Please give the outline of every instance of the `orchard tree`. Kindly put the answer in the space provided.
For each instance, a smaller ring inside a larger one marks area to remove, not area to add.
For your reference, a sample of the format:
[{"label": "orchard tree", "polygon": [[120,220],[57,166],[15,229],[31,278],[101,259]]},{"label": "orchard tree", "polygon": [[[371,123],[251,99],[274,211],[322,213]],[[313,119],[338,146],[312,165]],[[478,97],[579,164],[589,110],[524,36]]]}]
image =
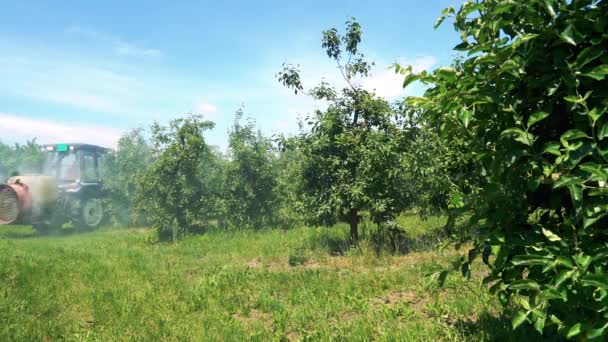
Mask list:
[{"label": "orchard tree", "polygon": [[410,97],[407,102],[419,110],[431,126],[440,128],[447,144],[456,140],[464,141],[471,158],[480,167],[479,186],[452,196],[451,208],[473,213],[471,222],[479,227],[479,234],[472,237],[474,247],[462,261],[461,270],[468,277],[473,259],[481,256],[492,272],[484,281],[492,284],[490,291],[497,294],[503,303],[515,303],[520,310],[513,318],[514,329],[528,322],[537,330],[553,336],[557,333],[567,338],[586,339],[606,339],[608,332],[608,132],[608,15],[608,1],[576,0],[531,0],[525,2],[493,0],[480,2],[465,2],[458,11],[451,7],[444,11],[437,24],[449,16],[454,16],[454,26],[463,40],[454,49],[468,53],[460,68],[439,68],[434,73],[407,74],[404,85],[419,80],[432,86],[423,97]]},{"label": "orchard tree", "polygon": [[265,225],[273,224],[277,200],[275,193],[276,177],[276,171],[273,167],[274,159],[272,141],[255,128],[255,123],[251,120],[243,121],[244,111],[240,108],[236,113],[233,125],[229,132],[230,160],[226,167],[225,190],[227,210],[227,217],[233,225],[242,228],[248,226],[259,228]]},{"label": "orchard tree", "polygon": [[401,154],[403,147],[400,130],[396,124],[398,117],[394,109],[387,101],[362,88],[357,82],[362,78],[368,77],[373,64],[366,61],[358,49],[363,34],[360,24],[353,19],[346,22],[346,31],[342,37],[335,28],[323,32],[322,46],[329,58],[334,61],[346,84],[345,88],[338,90],[325,82],[307,91],[303,87],[297,66],[286,65],[278,75],[279,81],[296,92],[302,92],[318,100],[323,100],[329,103],[327,110],[317,111],[306,119],[310,127],[299,135],[297,146],[301,155],[301,185],[298,191],[307,210],[312,211],[318,223],[330,224],[339,219],[349,222],[352,241],[358,241],[358,225],[363,211],[368,211],[375,222],[380,223],[391,219],[404,208],[405,204],[400,178]]},{"label": "orchard tree", "polygon": [[139,175],[147,169],[152,160],[152,149],[147,140],[142,129],[134,129],[120,137],[116,149],[105,154],[101,169],[104,189],[108,191],[112,216],[115,221],[121,224],[140,223],[142,222],[134,222],[136,218],[132,214],[136,188],[136,180]]},{"label": "orchard tree", "polygon": [[41,146],[37,143],[36,139],[32,139],[23,144],[16,143],[12,145],[4,144],[0,142],[0,182],[2,182],[8,177],[12,175],[28,173],[39,173],[42,171],[45,155],[42,151]]},{"label": "orchard tree", "polygon": [[199,115],[189,115],[188,117],[172,120],[167,127],[156,123],[151,127],[152,161],[145,171],[137,177],[136,208],[140,215],[146,215],[151,221],[161,240],[171,239],[175,240],[207,220],[216,208],[217,199],[206,185],[206,176],[203,172],[205,163],[213,159],[212,151],[205,141],[203,134],[214,126],[213,122],[203,120]]}]

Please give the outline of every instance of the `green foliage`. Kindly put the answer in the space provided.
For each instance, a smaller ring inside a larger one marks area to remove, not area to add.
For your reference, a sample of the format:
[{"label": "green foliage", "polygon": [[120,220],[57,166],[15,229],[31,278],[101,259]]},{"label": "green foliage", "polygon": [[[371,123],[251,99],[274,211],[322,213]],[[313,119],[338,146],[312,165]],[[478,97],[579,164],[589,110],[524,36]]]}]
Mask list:
[{"label": "green foliage", "polygon": [[144,224],[146,220],[138,221],[133,213],[135,192],[136,192],[136,180],[142,172],[144,172],[152,161],[152,149],[145,137],[143,129],[135,129],[121,136],[118,142],[116,149],[110,151],[105,155],[100,169],[104,188],[107,191],[111,214],[115,224],[125,225],[134,224],[138,225]]},{"label": "green foliage", "polygon": [[0,142],[0,182],[13,175],[29,173],[41,173],[42,171],[45,156],[41,149],[40,145],[37,144],[36,139],[29,140],[24,144],[7,145]]},{"label": "green foliage", "polygon": [[431,127],[439,128],[446,142],[462,141],[471,157],[480,168],[478,184],[453,195],[449,206],[455,211],[474,213],[471,222],[479,227],[479,234],[473,237],[474,246],[462,265],[463,273],[474,259],[481,256],[492,271],[485,281],[492,284],[491,291],[506,303],[510,300],[518,305],[520,311],[513,317],[513,328],[528,322],[540,332],[556,331],[566,338],[588,339],[605,337],[608,332],[608,275],[608,236],[606,231],[608,208],[608,143],[607,134],[608,84],[606,80],[608,14],[608,1],[533,0],[525,2],[495,1],[465,2],[458,11],[445,10],[439,23],[447,16],[454,16],[454,26],[463,40],[454,49],[468,53],[465,59],[451,68],[440,68],[431,74],[424,72],[406,77],[405,85],[417,80],[432,85],[423,97],[410,97],[408,103],[418,109]]},{"label": "green foliage", "polygon": [[[394,108],[386,101],[363,89],[355,83],[356,77],[367,77],[373,63],[368,63],[358,49],[362,32],[360,25],[354,19],[347,22],[346,34],[342,37],[335,28],[324,32],[322,45],[328,56],[335,61],[348,86],[340,91],[323,82],[306,93],[314,98],[329,102],[328,110],[316,112],[306,119],[309,125],[292,144],[298,150],[301,160],[298,192],[304,211],[310,213],[316,223],[331,224],[340,219],[350,222],[352,239],[358,240],[358,226],[362,211],[369,211],[376,222],[383,222],[391,219],[406,206],[401,184],[401,154],[405,135],[395,122],[398,117]],[[286,68],[277,76],[284,85],[303,92],[298,69]],[[345,64],[342,58],[343,53],[347,55]]]},{"label": "green foliage", "polygon": [[256,131],[254,122],[250,120],[243,123],[243,112],[240,108],[236,114],[233,126],[229,132],[230,160],[226,168],[225,190],[227,213],[227,218],[232,225],[240,228],[251,227],[258,228],[273,225],[277,201],[275,193],[276,175],[276,170],[273,166],[274,157],[271,139],[263,136],[260,130]]},{"label": "green foliage", "polygon": [[306,213],[304,206],[298,193],[298,190],[301,186],[301,166],[302,158],[301,153],[297,148],[298,137],[291,137],[277,136],[276,141],[278,146],[277,151],[277,156],[274,162],[274,167],[276,171],[276,181],[275,192],[277,199],[275,218],[277,226],[284,228],[291,228],[304,223]]},{"label": "green foliage", "polygon": [[291,251],[288,257],[288,262],[289,266],[296,267],[294,266],[304,265],[310,258],[310,251],[307,249],[303,247],[297,247]]},{"label": "green foliage", "polygon": [[171,239],[175,240],[197,227],[204,225],[218,213],[219,202],[217,194],[213,193],[214,188],[206,171],[214,164],[214,155],[203,137],[203,133],[214,126],[212,122],[202,120],[199,116],[191,115],[185,118],[175,119],[167,126],[163,126],[157,123],[151,127],[151,139],[153,160],[145,171],[137,177],[135,202],[137,211],[142,215],[146,215],[156,230],[160,240]]}]

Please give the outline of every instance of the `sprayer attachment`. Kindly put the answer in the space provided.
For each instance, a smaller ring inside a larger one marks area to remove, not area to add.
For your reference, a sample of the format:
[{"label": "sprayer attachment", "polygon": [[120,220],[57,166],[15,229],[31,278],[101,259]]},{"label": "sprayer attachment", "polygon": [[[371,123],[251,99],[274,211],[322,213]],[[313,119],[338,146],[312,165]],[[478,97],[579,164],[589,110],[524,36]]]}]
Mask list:
[{"label": "sprayer attachment", "polygon": [[0,184],[0,225],[9,224],[15,221],[19,216],[19,199],[17,193],[10,185]]}]

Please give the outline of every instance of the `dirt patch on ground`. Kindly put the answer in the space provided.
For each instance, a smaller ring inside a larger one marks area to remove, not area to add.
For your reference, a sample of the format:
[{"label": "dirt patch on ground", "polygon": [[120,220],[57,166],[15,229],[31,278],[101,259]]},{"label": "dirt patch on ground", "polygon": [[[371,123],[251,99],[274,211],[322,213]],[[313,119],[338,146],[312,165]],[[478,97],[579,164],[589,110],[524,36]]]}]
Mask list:
[{"label": "dirt patch on ground", "polygon": [[246,263],[246,265],[250,268],[259,268],[263,266],[262,258],[260,257],[256,257],[258,258],[253,259]]},{"label": "dirt patch on ground", "polygon": [[314,261],[310,261],[308,262],[302,266],[303,268],[308,269],[320,269],[321,267],[321,266],[318,262]]},{"label": "dirt patch on ground", "polygon": [[295,332],[289,332],[285,334],[285,338],[289,341],[297,341],[301,340],[301,338],[299,334]]},{"label": "dirt patch on ground", "polygon": [[273,329],[273,323],[271,315],[267,313],[262,312],[256,309],[250,310],[248,315],[238,314],[232,314],[232,318],[236,320],[241,324],[245,326],[250,326],[256,323],[260,323],[269,329]]},{"label": "dirt patch on ground", "polygon": [[336,257],[331,257],[327,259],[327,265],[328,267],[339,268],[348,268],[352,266],[352,260],[343,256],[334,256]]}]

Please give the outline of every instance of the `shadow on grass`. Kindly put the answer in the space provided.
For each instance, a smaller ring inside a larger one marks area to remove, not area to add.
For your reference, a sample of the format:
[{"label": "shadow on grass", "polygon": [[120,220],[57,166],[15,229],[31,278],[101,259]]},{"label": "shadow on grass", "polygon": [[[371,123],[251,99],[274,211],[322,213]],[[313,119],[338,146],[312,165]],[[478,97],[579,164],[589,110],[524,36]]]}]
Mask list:
[{"label": "shadow on grass", "polygon": [[74,235],[78,234],[79,235],[89,234],[95,232],[97,229],[78,229],[71,227],[63,228],[52,231],[43,232],[39,232],[32,228],[32,226],[8,225],[0,226],[0,239],[30,239],[44,237],[61,237]]},{"label": "shadow on grass", "polygon": [[559,337],[550,335],[544,336],[540,334],[530,325],[523,325],[518,329],[514,331],[512,328],[511,321],[507,314],[497,317],[487,312],[483,312],[476,320],[459,320],[454,323],[454,327],[461,335],[467,339],[477,339],[481,337],[482,340],[497,341],[510,341],[514,342],[531,341],[565,341]]},{"label": "shadow on grass", "polygon": [[23,239],[34,238],[37,236],[35,231],[33,230],[31,226],[18,226],[4,225],[0,227],[0,238],[5,239]]},{"label": "shadow on grass", "polygon": [[344,255],[353,245],[348,233],[340,226],[333,228],[318,228],[307,238],[306,243],[307,247],[313,250],[325,250],[331,255]]}]

